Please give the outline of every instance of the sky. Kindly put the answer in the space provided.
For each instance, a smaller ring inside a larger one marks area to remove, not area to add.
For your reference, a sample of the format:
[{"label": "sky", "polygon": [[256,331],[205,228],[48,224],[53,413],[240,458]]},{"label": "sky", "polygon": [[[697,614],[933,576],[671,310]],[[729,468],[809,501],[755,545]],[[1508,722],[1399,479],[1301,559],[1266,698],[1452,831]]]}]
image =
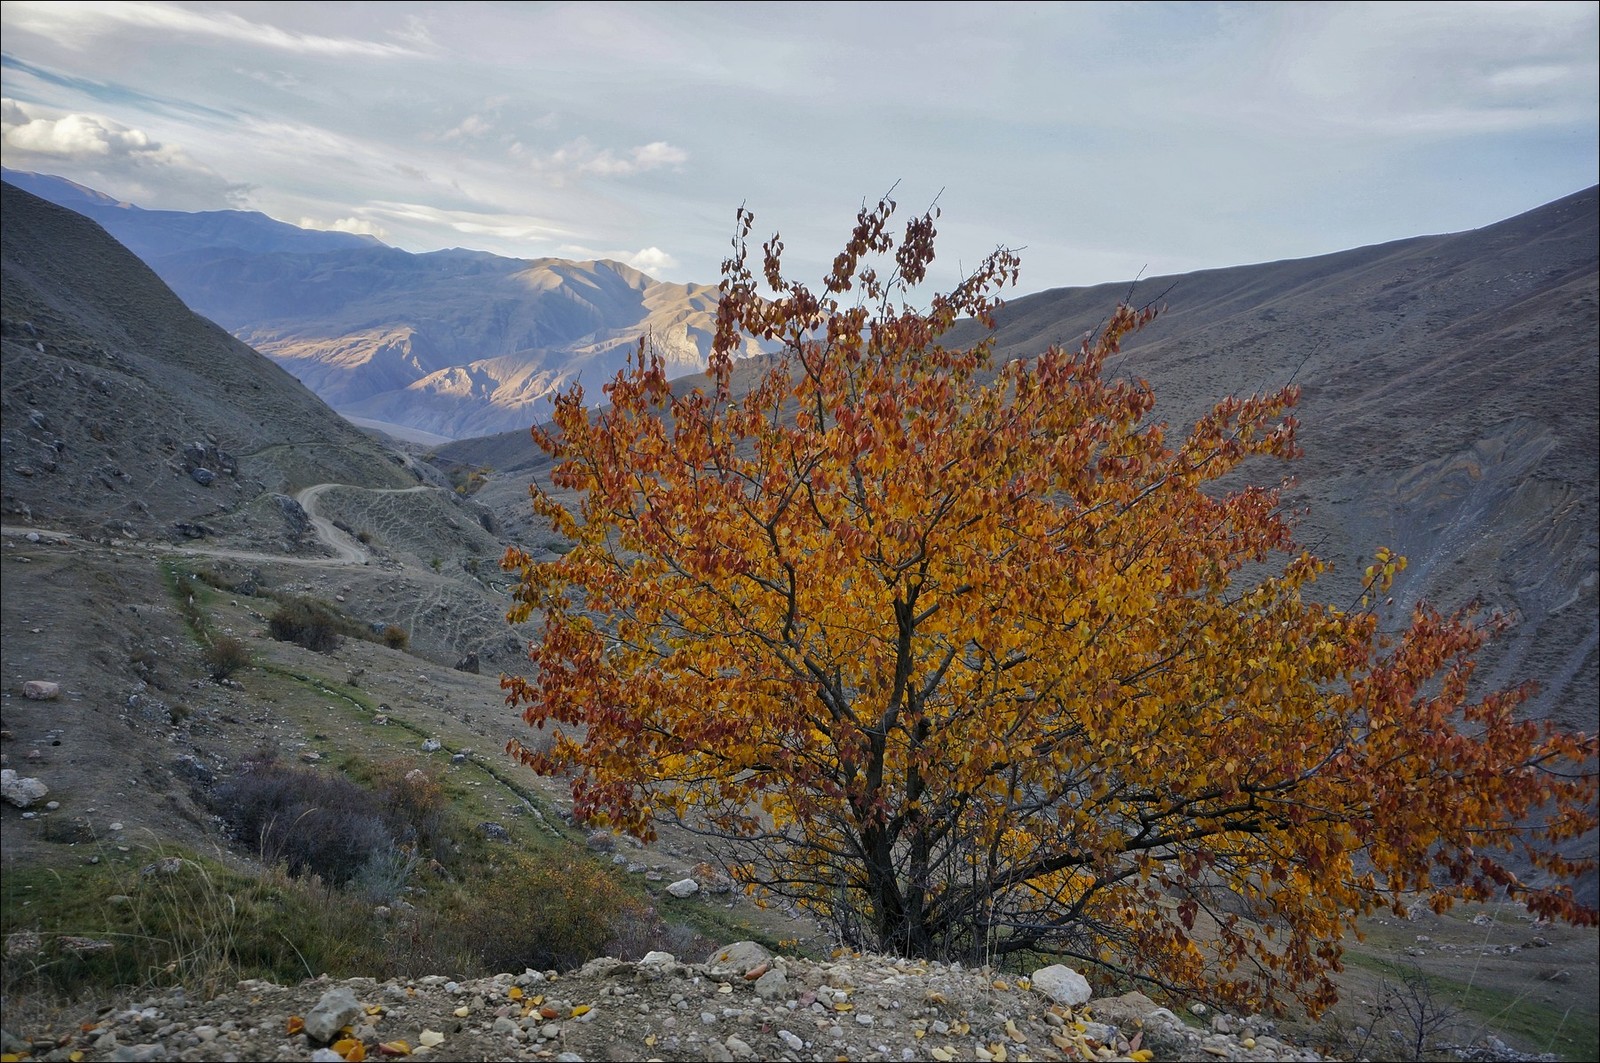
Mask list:
[{"label": "sky", "polygon": [[905,217],[936,204],[942,213],[933,282],[948,285],[999,245],[1021,250],[1023,292],[1315,255],[1406,237],[1476,229],[1600,182],[1600,3],[997,3],[869,4],[4,2],[0,4],[3,164],[58,175],[151,209],[253,209],[297,225],[369,233],[411,252],[462,246],[520,258],[616,258],[663,280],[716,283],[741,204],[756,214],[755,239],[782,232],[790,274],[818,282],[861,208],[891,189]]}]

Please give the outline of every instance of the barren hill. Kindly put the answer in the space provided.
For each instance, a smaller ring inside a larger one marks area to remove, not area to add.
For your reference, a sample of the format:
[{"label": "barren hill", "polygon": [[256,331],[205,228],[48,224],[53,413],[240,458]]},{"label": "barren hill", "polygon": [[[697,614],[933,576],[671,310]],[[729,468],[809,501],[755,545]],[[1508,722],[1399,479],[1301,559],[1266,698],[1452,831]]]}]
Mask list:
[{"label": "barren hill", "polygon": [[0,472],[5,512],[33,520],[103,525],[144,535],[171,533],[175,525],[235,527],[278,497],[326,480],[396,488],[417,482],[386,453],[281,369],[218,327],[193,315],[150,269],[83,217],[4,184],[3,393],[5,459]]},{"label": "barren hill", "polygon": [[577,380],[596,386],[613,375],[646,332],[674,366],[685,373],[704,367],[714,321],[715,287],[661,282],[617,261],[518,260],[461,248],[416,255],[353,234],[305,231],[258,215],[235,211],[197,213],[140,210],[56,177],[6,172],[43,196],[92,217],[148,263],[191,307],[278,362],[343,415],[400,434],[459,438],[525,428],[548,413],[551,394]]}]

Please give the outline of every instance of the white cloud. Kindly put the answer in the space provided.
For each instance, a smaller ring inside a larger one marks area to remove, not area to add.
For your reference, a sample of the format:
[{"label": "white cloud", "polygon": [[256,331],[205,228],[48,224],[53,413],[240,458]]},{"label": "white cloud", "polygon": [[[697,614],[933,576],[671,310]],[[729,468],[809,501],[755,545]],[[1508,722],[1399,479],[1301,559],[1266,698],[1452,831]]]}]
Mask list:
[{"label": "white cloud", "polygon": [[397,202],[376,202],[364,209],[366,213],[380,216],[395,226],[422,227],[435,230],[443,229],[468,236],[492,238],[519,243],[559,239],[569,235],[565,229],[545,219],[524,215],[482,212],[440,208],[424,204]]},{"label": "white cloud", "polygon": [[396,36],[407,43],[396,43],[294,32],[267,23],[252,21],[227,11],[190,9],[167,3],[141,2],[82,2],[69,4],[12,0],[6,4],[6,19],[13,27],[33,31],[70,46],[91,37],[124,33],[130,28],[153,30],[162,34],[206,37],[324,58],[395,58],[420,56],[429,44],[424,27],[416,19],[408,19],[405,29]]},{"label": "white cloud", "polygon": [[381,240],[386,240],[389,234],[385,228],[368,220],[352,216],[338,219],[332,222],[324,222],[308,217],[302,217],[298,224],[302,228],[329,231],[337,231],[361,235],[369,235]]},{"label": "white cloud", "polygon": [[[558,180],[564,174],[584,174],[607,177],[626,177],[663,168],[680,169],[689,159],[688,152],[664,141],[656,141],[632,148],[620,156],[610,149],[599,149],[585,137],[579,137],[546,156],[534,158],[533,165],[536,170]],[[512,154],[525,154],[525,149],[519,144],[513,146]]]},{"label": "white cloud", "polygon": [[658,277],[667,272],[679,269],[681,264],[670,254],[656,247],[652,246],[630,255],[618,256],[627,264],[654,277]]},{"label": "white cloud", "polygon": [[477,114],[471,114],[455,127],[443,134],[441,139],[448,141],[465,138],[477,138],[491,131],[493,126],[486,118]]},{"label": "white cloud", "polygon": [[148,206],[160,206],[174,200],[189,203],[196,199],[210,206],[239,204],[248,187],[228,181],[178,148],[161,143],[145,132],[95,114],[75,113],[54,116],[33,113],[9,97],[0,106],[0,133],[6,166],[62,173]]}]

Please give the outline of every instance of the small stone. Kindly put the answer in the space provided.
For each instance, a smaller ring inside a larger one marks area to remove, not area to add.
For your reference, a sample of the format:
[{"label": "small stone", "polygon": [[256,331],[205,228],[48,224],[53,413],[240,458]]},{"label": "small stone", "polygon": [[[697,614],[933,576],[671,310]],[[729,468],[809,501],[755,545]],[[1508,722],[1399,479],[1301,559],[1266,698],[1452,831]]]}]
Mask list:
[{"label": "small stone", "polygon": [[442,743],[438,740],[434,738],[429,738],[423,742],[421,748],[423,752],[428,753],[439,751],[442,747]]},{"label": "small stone", "polygon": [[339,986],[324,993],[316,1005],[304,1018],[305,1032],[314,1040],[325,1044],[332,1041],[341,1028],[350,1023],[361,1015],[362,1007],[351,989],[345,986]]},{"label": "small stone", "polygon": [[786,995],[788,988],[787,978],[782,971],[775,969],[769,969],[754,981],[754,990],[762,1000],[773,1000]]},{"label": "small stone", "polygon": [[687,878],[676,881],[666,887],[666,892],[672,896],[681,899],[689,897],[699,891],[700,887],[692,878]]},{"label": "small stone", "polygon": [[47,796],[50,789],[38,778],[18,776],[14,769],[0,769],[0,796],[7,802],[19,808],[26,808]]},{"label": "small stone", "polygon": [[1087,1002],[1093,996],[1087,980],[1076,971],[1064,965],[1057,964],[1035,971],[1031,977],[1031,986],[1056,1002],[1071,1007],[1077,1007]]},{"label": "small stone", "polygon": [[51,681],[37,680],[29,680],[24,683],[24,694],[26,698],[33,700],[50,700],[59,696],[60,690],[59,684]]},{"label": "small stone", "polygon": [[706,963],[706,970],[711,977],[720,979],[730,976],[741,977],[772,961],[773,957],[771,952],[756,942],[746,940],[730,944],[717,951]]},{"label": "small stone", "polygon": [[124,824],[119,821],[115,821],[108,825],[111,831],[122,831],[124,828]]},{"label": "small stone", "polygon": [[797,1035],[786,1029],[779,1029],[778,1036],[781,1041],[793,1051],[799,1051],[804,1048],[805,1041]]},{"label": "small stone", "polygon": [[689,872],[689,877],[693,879],[702,891],[712,894],[722,894],[730,892],[734,885],[732,879],[721,871],[716,865],[703,861],[694,865]]}]

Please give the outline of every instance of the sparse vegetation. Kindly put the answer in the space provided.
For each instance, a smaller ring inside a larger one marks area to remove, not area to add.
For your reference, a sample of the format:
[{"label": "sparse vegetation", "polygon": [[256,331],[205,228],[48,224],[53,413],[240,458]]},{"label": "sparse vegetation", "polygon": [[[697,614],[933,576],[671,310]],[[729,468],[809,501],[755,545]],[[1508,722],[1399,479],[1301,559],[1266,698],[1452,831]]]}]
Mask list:
[{"label": "sparse vegetation", "polygon": [[203,650],[203,656],[213,679],[219,681],[229,678],[238,672],[251,666],[252,658],[248,647],[244,641],[234,636],[225,635],[214,638]]},{"label": "sparse vegetation", "polygon": [[294,598],[281,602],[269,621],[268,629],[273,638],[294,643],[316,652],[327,652],[338,646],[342,633],[339,618],[323,603],[307,598]]},{"label": "sparse vegetation", "polygon": [[406,650],[409,646],[410,639],[409,634],[405,629],[396,625],[390,624],[385,627],[381,636],[383,644],[391,649]]}]

